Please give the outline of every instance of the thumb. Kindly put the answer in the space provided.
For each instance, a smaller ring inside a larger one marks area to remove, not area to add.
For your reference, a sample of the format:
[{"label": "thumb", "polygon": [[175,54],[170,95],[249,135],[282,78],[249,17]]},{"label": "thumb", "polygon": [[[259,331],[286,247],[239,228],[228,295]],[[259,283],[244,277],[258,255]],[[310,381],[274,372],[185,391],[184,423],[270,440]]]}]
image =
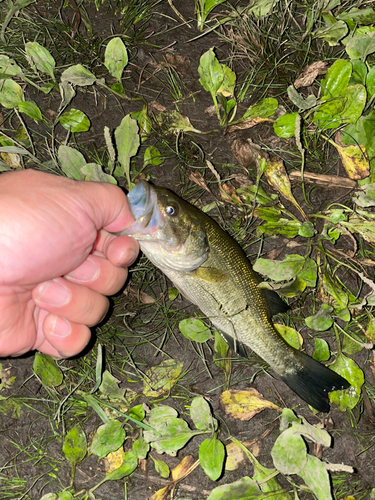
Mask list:
[{"label": "thumb", "polygon": [[81,189],[81,194],[80,201],[84,206],[86,213],[90,216],[98,231],[104,229],[109,232],[120,232],[134,223],[134,218],[132,214],[125,194],[122,189],[115,185],[107,183],[79,181],[74,183]]}]

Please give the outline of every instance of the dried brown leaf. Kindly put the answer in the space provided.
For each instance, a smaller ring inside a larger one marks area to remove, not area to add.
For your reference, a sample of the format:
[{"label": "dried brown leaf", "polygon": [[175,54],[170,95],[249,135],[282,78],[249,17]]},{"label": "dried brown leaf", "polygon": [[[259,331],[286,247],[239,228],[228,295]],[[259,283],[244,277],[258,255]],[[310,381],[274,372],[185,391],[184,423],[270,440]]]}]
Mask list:
[{"label": "dried brown leaf", "polygon": [[327,63],[322,61],[316,61],[307,67],[294,83],[294,87],[297,89],[302,87],[306,87],[312,85],[312,84],[318,75],[324,75],[327,71]]},{"label": "dried brown leaf", "polygon": [[212,194],[205,181],[203,176],[200,172],[196,171],[189,170],[188,172],[188,176],[189,180],[190,180],[210,193]]},{"label": "dried brown leaf", "polygon": [[185,76],[190,67],[190,60],[188,56],[186,55],[181,55],[169,52],[165,54],[166,61],[175,68],[181,76]]},{"label": "dried brown leaf", "polygon": [[250,139],[246,139],[236,138],[232,143],[231,148],[231,152],[236,159],[239,165],[245,169],[248,169],[251,165],[255,164],[259,170],[260,159],[263,158],[267,160],[269,158],[267,153],[262,150],[260,146],[256,144]]}]

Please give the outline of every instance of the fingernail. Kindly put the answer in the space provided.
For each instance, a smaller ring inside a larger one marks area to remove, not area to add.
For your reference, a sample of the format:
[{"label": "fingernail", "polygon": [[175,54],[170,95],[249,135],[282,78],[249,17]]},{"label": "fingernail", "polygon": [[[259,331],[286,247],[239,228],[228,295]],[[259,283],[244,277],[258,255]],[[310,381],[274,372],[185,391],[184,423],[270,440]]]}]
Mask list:
[{"label": "fingernail", "polygon": [[65,276],[72,279],[76,282],[85,283],[91,282],[96,279],[99,273],[99,268],[94,260],[93,262],[89,256],[78,268],[71,272]]},{"label": "fingernail", "polygon": [[71,325],[69,321],[68,321],[64,318],[56,315],[51,323],[51,329],[50,333],[55,336],[61,338],[67,337],[71,332]]},{"label": "fingernail", "polygon": [[71,294],[69,289],[68,289],[59,282],[55,280],[51,280],[40,285],[36,299],[54,306],[62,306],[68,303],[71,298]]}]

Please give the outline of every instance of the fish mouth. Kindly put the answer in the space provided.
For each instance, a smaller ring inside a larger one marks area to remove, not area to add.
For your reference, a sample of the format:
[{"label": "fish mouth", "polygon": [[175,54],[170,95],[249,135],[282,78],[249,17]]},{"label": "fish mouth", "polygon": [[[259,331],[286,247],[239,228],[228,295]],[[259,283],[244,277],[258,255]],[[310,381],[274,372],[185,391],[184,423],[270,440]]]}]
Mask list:
[{"label": "fish mouth", "polygon": [[164,225],[162,215],[158,206],[156,192],[148,182],[142,180],[128,193],[127,197],[130,209],[135,219],[135,222],[125,230],[121,232],[121,235],[126,235],[131,236],[137,239],[145,239],[149,235],[153,234]]}]

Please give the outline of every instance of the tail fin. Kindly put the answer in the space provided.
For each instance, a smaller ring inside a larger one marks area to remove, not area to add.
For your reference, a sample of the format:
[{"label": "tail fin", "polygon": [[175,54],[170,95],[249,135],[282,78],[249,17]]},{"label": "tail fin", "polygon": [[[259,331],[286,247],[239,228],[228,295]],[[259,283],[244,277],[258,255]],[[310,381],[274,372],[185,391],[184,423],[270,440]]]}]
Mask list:
[{"label": "tail fin", "polygon": [[342,390],[350,387],[349,382],[338,374],[300,351],[294,352],[303,368],[287,375],[281,376],[281,379],[301,398],[317,410],[323,412],[329,412],[330,408],[328,393],[337,390]]}]

